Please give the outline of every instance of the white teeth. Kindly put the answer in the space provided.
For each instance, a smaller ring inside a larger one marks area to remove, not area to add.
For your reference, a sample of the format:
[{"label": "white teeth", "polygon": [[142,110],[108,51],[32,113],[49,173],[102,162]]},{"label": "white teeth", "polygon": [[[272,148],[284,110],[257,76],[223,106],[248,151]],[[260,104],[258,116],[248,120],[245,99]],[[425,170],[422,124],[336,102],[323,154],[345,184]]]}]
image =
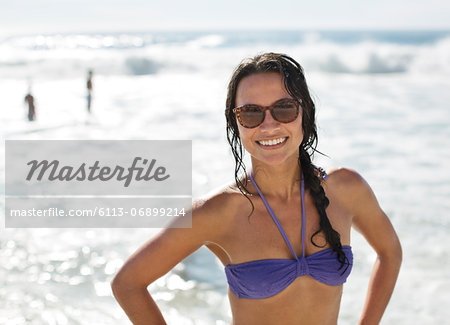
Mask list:
[{"label": "white teeth", "polygon": [[283,142],[287,139],[285,138],[281,138],[277,139],[273,139],[265,141],[257,141],[261,144],[265,146],[272,146]]}]

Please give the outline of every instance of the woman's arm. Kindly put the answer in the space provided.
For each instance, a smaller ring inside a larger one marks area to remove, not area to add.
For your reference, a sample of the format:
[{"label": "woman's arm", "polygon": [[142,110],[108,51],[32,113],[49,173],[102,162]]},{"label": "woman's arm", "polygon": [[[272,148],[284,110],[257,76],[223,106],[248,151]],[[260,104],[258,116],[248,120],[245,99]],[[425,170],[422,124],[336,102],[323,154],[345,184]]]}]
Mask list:
[{"label": "woman's arm", "polygon": [[[171,270],[175,265],[212,238],[220,227],[214,223],[219,219],[209,212],[214,210],[209,203],[199,202],[193,206],[192,221],[192,228],[168,228],[163,230],[156,236],[150,240],[130,257],[115,276],[111,284],[114,295],[121,306],[133,324],[147,324],[157,325],[166,323],[158,307],[147,290],[148,285]],[[186,217],[181,217],[175,221],[172,227],[183,224],[190,224],[190,220]]]},{"label": "woman's arm", "polygon": [[390,299],[396,282],[400,267],[402,258],[402,251],[400,242],[393,227],[385,213],[381,209],[373,192],[368,184],[360,175],[355,172],[350,170],[346,170],[347,187],[353,215],[353,227],[362,234],[377,253],[377,258],[371,276],[365,303],[359,324],[366,325],[379,324],[380,321]]}]

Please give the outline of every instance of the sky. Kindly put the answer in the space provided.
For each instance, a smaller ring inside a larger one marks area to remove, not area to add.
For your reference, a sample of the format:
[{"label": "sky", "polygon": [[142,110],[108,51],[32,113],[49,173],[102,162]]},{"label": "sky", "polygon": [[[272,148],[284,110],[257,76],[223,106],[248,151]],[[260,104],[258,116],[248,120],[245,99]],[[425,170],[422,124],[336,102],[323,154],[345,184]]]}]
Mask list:
[{"label": "sky", "polygon": [[80,0],[0,0],[0,35],[46,33],[169,30],[179,30],[282,29],[322,30],[327,29],[450,29],[450,1],[444,0],[333,0],[277,0],[223,0],[219,1],[213,0]]}]

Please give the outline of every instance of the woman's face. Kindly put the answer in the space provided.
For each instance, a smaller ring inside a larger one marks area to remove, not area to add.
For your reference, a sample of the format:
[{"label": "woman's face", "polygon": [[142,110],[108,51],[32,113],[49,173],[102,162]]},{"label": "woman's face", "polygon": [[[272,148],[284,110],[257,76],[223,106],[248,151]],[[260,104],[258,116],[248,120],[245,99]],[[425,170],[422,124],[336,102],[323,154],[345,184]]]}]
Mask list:
[{"label": "woman's face", "polygon": [[[282,123],[274,120],[269,110],[265,110],[265,118],[262,124],[254,128],[245,128],[237,121],[239,134],[242,144],[252,157],[266,164],[273,165],[278,165],[284,162],[289,158],[298,158],[298,150],[303,138],[302,121],[301,112],[293,122],[287,123]],[[268,106],[280,99],[285,98],[292,98],[286,90],[283,83],[283,79],[279,73],[272,72],[254,74],[244,78],[239,82],[236,94],[236,107],[248,104],[257,104],[263,106]]]}]

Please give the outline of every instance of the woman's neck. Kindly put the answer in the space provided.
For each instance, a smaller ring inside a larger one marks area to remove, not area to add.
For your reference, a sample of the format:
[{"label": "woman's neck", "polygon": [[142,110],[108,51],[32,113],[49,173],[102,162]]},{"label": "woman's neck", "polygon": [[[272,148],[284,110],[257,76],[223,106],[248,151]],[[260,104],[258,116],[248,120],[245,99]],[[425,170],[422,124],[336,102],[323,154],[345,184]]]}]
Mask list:
[{"label": "woman's neck", "polygon": [[288,199],[292,196],[297,195],[300,187],[301,167],[297,157],[292,157],[292,158],[279,165],[270,165],[264,164],[252,158],[252,169],[253,177],[258,186],[264,194],[266,196],[276,196],[284,199]]}]

